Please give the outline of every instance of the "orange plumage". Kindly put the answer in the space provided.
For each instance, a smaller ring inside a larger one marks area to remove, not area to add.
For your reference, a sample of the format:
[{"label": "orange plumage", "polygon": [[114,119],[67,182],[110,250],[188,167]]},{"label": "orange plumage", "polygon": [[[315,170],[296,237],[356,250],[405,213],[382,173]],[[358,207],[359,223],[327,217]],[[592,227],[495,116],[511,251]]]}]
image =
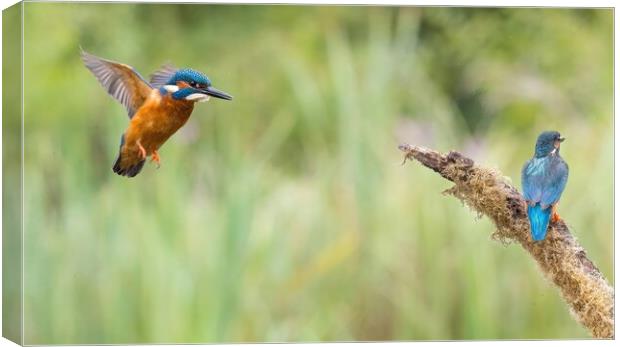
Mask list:
[{"label": "orange plumage", "polygon": [[[194,102],[173,100],[170,93],[166,95],[162,96],[158,90],[153,90],[149,97],[138,111],[132,118],[126,131],[124,143],[120,150],[120,156],[119,169],[125,170],[138,164],[149,156],[153,156],[154,161],[158,161],[158,157],[157,150],[178,130],[186,123],[189,118],[194,107]],[[141,153],[140,146],[145,149],[145,153]]]}]

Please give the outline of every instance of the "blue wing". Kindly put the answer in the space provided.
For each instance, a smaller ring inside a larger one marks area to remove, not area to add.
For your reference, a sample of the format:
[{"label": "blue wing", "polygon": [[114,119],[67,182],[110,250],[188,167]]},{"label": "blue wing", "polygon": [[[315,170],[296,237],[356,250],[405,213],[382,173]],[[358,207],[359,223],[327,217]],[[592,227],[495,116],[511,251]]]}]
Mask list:
[{"label": "blue wing", "polygon": [[136,111],[144,102],[148,97],[152,89],[150,85],[130,66],[123,64],[114,62],[97,57],[82,50],[81,55],[83,61],[86,67],[90,70],[107,92],[126,107],[130,119]]},{"label": "blue wing", "polygon": [[541,200],[541,205],[551,205],[557,202],[566,186],[569,170],[567,165],[559,155],[553,158],[548,167],[544,182],[544,188]]},{"label": "blue wing", "polygon": [[526,200],[535,202],[539,202],[541,200],[543,187],[543,176],[541,171],[544,163],[540,159],[534,158],[526,162],[522,170],[521,176],[523,193]]}]

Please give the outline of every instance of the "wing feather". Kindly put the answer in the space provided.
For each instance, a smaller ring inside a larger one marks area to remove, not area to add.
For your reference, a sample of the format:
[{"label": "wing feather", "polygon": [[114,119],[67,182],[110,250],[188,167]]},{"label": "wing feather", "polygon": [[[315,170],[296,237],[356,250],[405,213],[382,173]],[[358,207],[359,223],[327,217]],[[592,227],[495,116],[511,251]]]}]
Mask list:
[{"label": "wing feather", "polygon": [[545,176],[544,190],[541,199],[541,204],[546,205],[550,205],[555,203],[559,200],[566,185],[569,171],[566,163],[558,156],[556,156],[549,166],[547,174]]},{"label": "wing feather", "polygon": [[541,177],[532,173],[538,168],[536,166],[541,164],[536,162],[536,159],[533,159],[526,162],[522,170],[522,176],[521,174],[523,192],[525,199],[531,201],[535,202],[539,202],[541,198],[542,194],[543,183]]},{"label": "wing feather", "polygon": [[128,65],[107,60],[93,55],[82,50],[81,57],[85,65],[93,74],[110,95],[126,107],[130,119],[136,111],[144,102],[148,97],[152,89],[150,85],[132,67]]},{"label": "wing feather", "polygon": [[171,79],[178,69],[169,63],[168,63],[163,65],[160,69],[151,74],[150,79],[150,83],[153,88],[159,88],[163,86]]}]

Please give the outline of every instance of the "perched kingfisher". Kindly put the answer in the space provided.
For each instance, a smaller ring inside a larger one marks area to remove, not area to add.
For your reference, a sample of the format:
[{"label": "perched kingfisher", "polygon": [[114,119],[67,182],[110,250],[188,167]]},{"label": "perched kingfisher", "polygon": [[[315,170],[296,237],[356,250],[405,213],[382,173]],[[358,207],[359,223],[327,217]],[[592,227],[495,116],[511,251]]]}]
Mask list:
[{"label": "perched kingfisher", "polygon": [[195,102],[209,101],[210,96],[231,101],[233,96],[212,87],[211,82],[203,73],[190,69],[177,69],[167,64],[151,75],[149,83],[130,66],[96,57],[82,50],[81,57],[86,67],[91,71],[108,93],[126,107],[130,121],[128,127],[121,137],[119,153],[112,170],[119,175],[133,177],[140,172],[148,156],[159,165],[160,161],[158,151],[168,138],[184,125],[192,113]]},{"label": "perched kingfisher", "polygon": [[550,219],[554,222],[558,221],[560,218],[556,211],[557,204],[566,185],[569,171],[568,166],[560,155],[560,145],[565,139],[556,131],[546,131],[540,134],[536,142],[534,157],[525,163],[521,175],[523,193],[528,206],[528,216],[531,228],[531,235],[534,242],[544,240]]}]

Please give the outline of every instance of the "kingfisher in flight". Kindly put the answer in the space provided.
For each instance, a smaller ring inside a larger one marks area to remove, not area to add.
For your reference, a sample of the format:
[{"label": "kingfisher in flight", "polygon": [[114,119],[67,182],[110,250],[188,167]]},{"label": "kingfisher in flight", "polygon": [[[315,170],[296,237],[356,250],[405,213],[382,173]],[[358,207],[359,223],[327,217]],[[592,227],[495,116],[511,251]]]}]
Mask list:
[{"label": "kingfisher in flight", "polygon": [[158,150],[171,136],[187,122],[193,110],[195,103],[207,101],[212,97],[228,100],[232,100],[232,96],[213,87],[208,77],[198,71],[190,69],[178,69],[168,64],[152,74],[149,83],[131,66],[97,57],[82,50],[81,57],[85,65],[93,74],[108,93],[126,107],[130,121],[128,127],[121,137],[119,153],[113,168],[114,172],[123,176],[134,177],[140,172],[148,156],[160,166]]},{"label": "kingfisher in flight", "polygon": [[536,142],[534,157],[524,164],[521,174],[523,193],[528,206],[528,216],[531,228],[531,234],[533,241],[540,241],[545,239],[550,218],[552,222],[557,222],[560,218],[556,210],[560,197],[566,185],[569,171],[568,166],[560,155],[560,144],[566,139],[556,131],[546,131],[540,134]]}]

